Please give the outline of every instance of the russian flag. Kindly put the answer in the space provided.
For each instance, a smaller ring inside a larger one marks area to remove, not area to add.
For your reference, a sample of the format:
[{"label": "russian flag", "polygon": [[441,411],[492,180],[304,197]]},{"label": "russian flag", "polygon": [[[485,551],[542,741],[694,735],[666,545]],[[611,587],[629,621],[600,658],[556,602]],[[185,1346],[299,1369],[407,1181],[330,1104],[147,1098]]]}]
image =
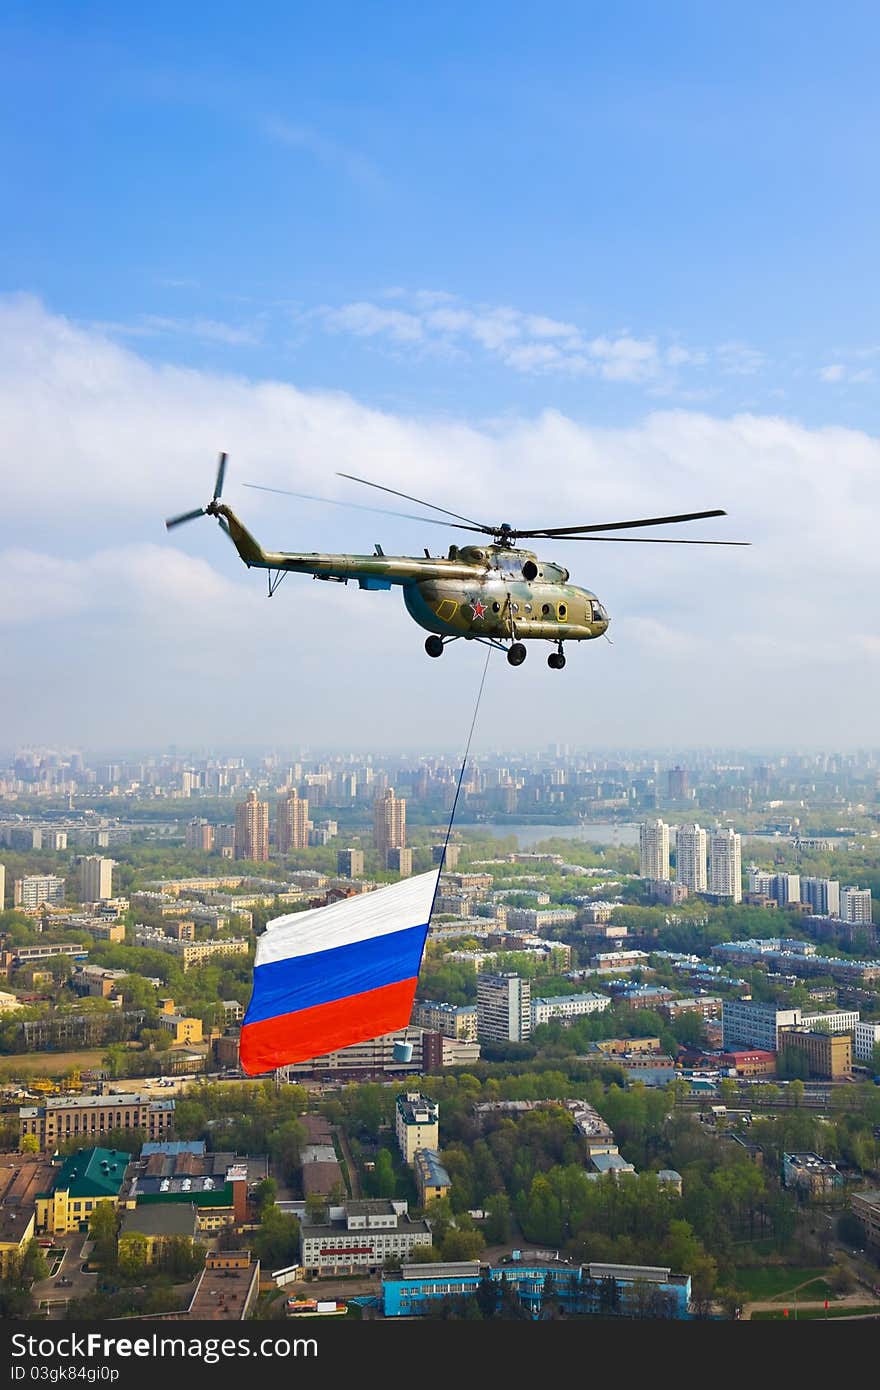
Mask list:
[{"label": "russian flag", "polygon": [[245,1074],[256,1075],[385,1034],[409,1023],[439,872],[433,871],[323,907],[271,920],[257,944],[252,995],[240,1030],[240,1061]]}]

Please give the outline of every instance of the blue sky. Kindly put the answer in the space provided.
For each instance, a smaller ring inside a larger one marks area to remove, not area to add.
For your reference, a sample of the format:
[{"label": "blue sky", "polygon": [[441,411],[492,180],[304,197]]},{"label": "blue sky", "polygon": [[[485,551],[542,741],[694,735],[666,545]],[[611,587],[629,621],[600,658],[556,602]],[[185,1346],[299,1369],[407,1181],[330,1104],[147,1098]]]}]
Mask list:
[{"label": "blue sky", "polygon": [[[245,479],[369,501],[339,487],[337,466],[454,506],[466,495],[493,515],[500,492],[515,523],[592,520],[597,503],[632,516],[634,497],[682,509],[726,505],[732,524],[711,534],[766,541],[752,577],[683,546],[681,560],[603,556],[578,577],[596,589],[607,574],[616,615],[654,622],[657,584],[712,592],[661,606],[683,642],[711,632],[721,603],[748,617],[748,630],[774,652],[809,584],[844,602],[867,582],[860,529],[877,500],[878,395],[878,10],[873,4],[630,4],[311,5],[7,4],[1,24],[0,142],[7,199],[0,237],[6,428],[21,461],[10,499],[12,576],[58,570],[62,591],[81,593],[75,620],[47,599],[39,620],[60,632],[98,621],[81,566],[126,563],[127,546],[159,545],[171,564],[199,563],[242,596],[247,583],[206,529],[157,535],[154,518],[199,502],[220,446],[233,452],[232,488]],[[270,511],[241,491],[229,499],[280,530],[268,543],[362,550],[379,538],[343,510]],[[684,700],[679,665],[698,656],[657,632],[651,662],[669,663],[664,718]],[[53,713],[26,692],[5,714],[20,738],[50,737]],[[150,698],[157,736],[173,730],[187,676],[180,666]],[[854,641],[852,684],[863,684],[876,630],[869,611],[835,641]],[[92,699],[58,717],[70,738],[93,738],[110,727]],[[869,740],[874,724],[862,694],[838,734]],[[447,540],[391,525],[382,542],[410,550]],[[794,538],[833,520],[838,535],[806,557]],[[759,738],[742,678],[733,720],[744,738]],[[711,738],[712,718],[689,710],[682,727]],[[376,617],[378,641],[419,638]],[[772,737],[790,729],[782,680]],[[611,693],[608,717],[615,725],[633,712]],[[799,737],[819,737],[812,713],[799,721]],[[646,657],[634,639],[630,689]],[[791,527],[767,531],[768,512]]]}]

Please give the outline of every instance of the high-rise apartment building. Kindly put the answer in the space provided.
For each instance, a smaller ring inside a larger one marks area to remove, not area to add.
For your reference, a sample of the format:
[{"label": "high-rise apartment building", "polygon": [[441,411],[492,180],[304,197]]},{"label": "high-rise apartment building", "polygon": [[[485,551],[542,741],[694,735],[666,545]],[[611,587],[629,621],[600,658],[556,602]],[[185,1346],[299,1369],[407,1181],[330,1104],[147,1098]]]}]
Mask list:
[{"label": "high-rise apartment building", "polygon": [[406,801],[402,798],[397,798],[393,789],[389,788],[374,801],[374,836],[381,863],[386,864],[388,851],[392,849],[403,849],[406,845]]},{"label": "high-rise apartment building", "polygon": [[203,819],[195,818],[188,823],[185,829],[185,848],[199,850],[210,853],[214,848],[214,827]]},{"label": "high-rise apartment building", "polygon": [[113,896],[112,887],[112,872],[115,861],[96,855],[81,857],[79,865],[80,882],[79,893],[81,902],[95,902],[108,900]]},{"label": "high-rise apartment building", "polygon": [[293,850],[305,848],[308,844],[308,832],[309,800],[300,797],[296,789],[292,789],[278,801],[276,816],[276,841],[279,854],[286,854]]},{"label": "high-rise apartment building", "polygon": [[731,829],[711,833],[708,837],[708,892],[739,903],[742,899],[741,836]]},{"label": "high-rise apartment building", "polygon": [[485,973],[477,975],[477,1033],[481,1040],[506,1042],[527,1040],[531,1030],[531,1004],[530,981],[514,973],[494,974]]},{"label": "high-rise apartment building", "polygon": [[801,876],[801,901],[810,905],[815,915],[836,917],[840,917],[840,886],[839,881],[820,877]]},{"label": "high-rise apartment building", "polygon": [[234,858],[238,860],[267,861],[269,857],[269,803],[258,800],[256,792],[252,790],[248,794],[246,801],[236,806],[235,821]]},{"label": "high-rise apartment building", "polygon": [[667,798],[679,801],[688,797],[689,791],[689,775],[687,769],[677,766],[668,770],[666,774],[667,792]]},{"label": "high-rise apartment building", "polygon": [[65,897],[65,880],[55,875],[29,875],[14,881],[13,888],[14,907],[20,907],[25,911],[33,911],[45,904],[63,904]]},{"label": "high-rise apartment building", "polygon": [[705,892],[707,888],[707,832],[697,824],[678,826],[676,837],[676,880],[685,886],[692,892]]},{"label": "high-rise apartment building", "polygon": [[845,886],[840,888],[840,915],[843,921],[854,923],[872,923],[872,897],[870,889],[863,889],[853,886]]},{"label": "high-rise apartment building", "polygon": [[801,879],[799,874],[771,873],[753,865],[748,868],[748,893],[770,898],[780,907],[801,902]]},{"label": "high-rise apartment building", "polygon": [[445,846],[440,844],[432,846],[432,862],[438,865],[442,863],[446,872],[454,872],[458,864],[461,852],[461,846],[451,843]]},{"label": "high-rise apartment building", "polygon": [[670,876],[669,826],[660,819],[654,819],[642,824],[640,828],[640,875],[646,878],[669,880]]},{"label": "high-rise apartment building", "polygon": [[412,875],[413,853],[412,848],[404,847],[387,849],[385,860],[385,869],[398,873],[402,878]]},{"label": "high-rise apartment building", "polygon": [[356,848],[349,848],[337,851],[337,874],[350,878],[354,878],[363,876],[365,869],[364,851]]}]

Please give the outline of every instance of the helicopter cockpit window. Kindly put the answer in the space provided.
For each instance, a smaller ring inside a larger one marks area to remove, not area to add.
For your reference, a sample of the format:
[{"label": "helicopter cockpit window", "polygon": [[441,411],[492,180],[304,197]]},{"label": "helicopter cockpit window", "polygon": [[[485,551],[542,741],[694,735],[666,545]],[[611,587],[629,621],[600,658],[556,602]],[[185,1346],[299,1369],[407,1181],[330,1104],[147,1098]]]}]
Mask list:
[{"label": "helicopter cockpit window", "polygon": [[607,621],[607,613],[603,606],[598,601],[594,600],[592,602],[592,611],[593,621]]}]

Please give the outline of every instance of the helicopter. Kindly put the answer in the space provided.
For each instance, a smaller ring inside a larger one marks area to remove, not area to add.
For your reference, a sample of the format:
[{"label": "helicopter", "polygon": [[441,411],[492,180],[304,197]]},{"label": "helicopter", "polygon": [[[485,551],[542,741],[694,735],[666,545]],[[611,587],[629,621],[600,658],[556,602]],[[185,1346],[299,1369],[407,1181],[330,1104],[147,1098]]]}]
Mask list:
[{"label": "helicopter", "polygon": [[[214,492],[207,505],[165,520],[167,531],[202,516],[215,517],[247,567],[267,570],[270,598],[288,573],[309,574],[319,580],[344,583],[355,580],[361,590],[387,590],[400,585],[406,607],[413,620],[430,633],[423,646],[430,657],[437,659],[454,640],[475,640],[505,652],[509,665],[520,666],[527,657],[526,641],[545,641],[555,647],[546,660],[550,669],[565,667],[564,642],[594,640],[607,632],[610,618],[602,603],[592,591],[569,583],[569,569],[517,545],[522,539],[584,540],[666,544],[747,545],[751,542],[606,535],[600,533],[724,516],[722,509],[588,525],[519,529],[508,523],[486,524],[380,484],[345,473],[337,475],[414,503],[454,519],[446,520],[342,502],[333,503],[477,533],[486,539],[467,545],[450,544],[446,557],[433,557],[426,548],[423,556],[386,556],[378,542],[372,555],[266,552],[222,499],[228,456],[224,451],[219,456]],[[321,502],[333,500],[281,489],[246,483],[246,487]]]}]

